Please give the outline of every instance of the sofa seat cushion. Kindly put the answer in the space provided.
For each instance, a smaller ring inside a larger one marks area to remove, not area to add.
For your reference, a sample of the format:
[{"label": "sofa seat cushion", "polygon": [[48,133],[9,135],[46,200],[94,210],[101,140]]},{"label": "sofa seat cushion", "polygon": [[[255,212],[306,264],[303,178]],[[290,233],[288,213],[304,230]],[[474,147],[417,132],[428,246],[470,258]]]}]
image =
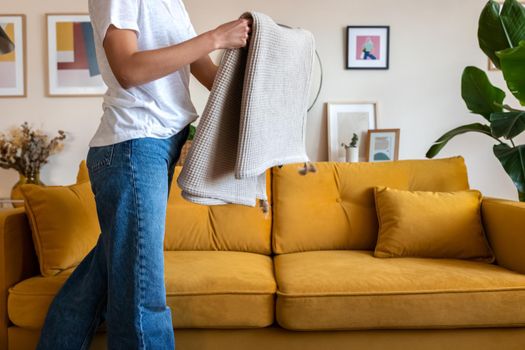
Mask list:
[{"label": "sofa seat cushion", "polygon": [[274,261],[278,288],[277,294],[276,319],[282,327],[293,330],[385,329],[446,328],[517,326],[525,326],[525,276],[497,266],[481,262],[449,259],[401,258],[383,259],[374,257],[371,251],[336,250],[332,251],[315,251],[285,254],[276,256]]},{"label": "sofa seat cushion", "polygon": [[[269,256],[251,253],[219,251],[165,251],[165,280],[168,305],[171,309],[174,328],[251,328],[268,326],[274,322],[274,296],[276,288],[273,272],[273,263]],[[36,276],[23,281],[9,289],[8,306],[8,314],[11,321],[18,326],[31,329],[40,329],[43,325],[48,308],[54,296],[74,269],[63,270],[59,275],[46,277]]]}]

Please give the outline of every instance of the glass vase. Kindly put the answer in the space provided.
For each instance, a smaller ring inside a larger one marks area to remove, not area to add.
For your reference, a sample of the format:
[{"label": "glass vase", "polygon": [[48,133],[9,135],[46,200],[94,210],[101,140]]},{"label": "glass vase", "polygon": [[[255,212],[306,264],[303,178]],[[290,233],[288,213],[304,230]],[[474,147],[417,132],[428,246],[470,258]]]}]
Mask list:
[{"label": "glass vase", "polygon": [[[11,191],[11,200],[23,200],[23,196],[21,190],[21,186],[25,184],[33,184],[41,186],[46,186],[40,179],[40,174],[38,171],[34,173],[27,176],[19,172],[19,179],[17,183],[13,187]],[[20,203],[13,203],[13,207],[20,207],[24,205]]]}]

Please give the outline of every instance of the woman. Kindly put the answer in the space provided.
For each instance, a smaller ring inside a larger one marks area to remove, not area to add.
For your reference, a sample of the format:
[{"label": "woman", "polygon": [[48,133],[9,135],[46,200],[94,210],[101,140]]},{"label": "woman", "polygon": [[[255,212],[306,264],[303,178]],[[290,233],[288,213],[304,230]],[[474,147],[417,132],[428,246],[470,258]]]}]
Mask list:
[{"label": "woman", "polygon": [[88,349],[95,330],[105,320],[107,325],[108,349],[174,349],[175,345],[170,308],[166,304],[166,294],[164,282],[163,245],[167,199],[175,165],[189,132],[189,123],[198,117],[190,98],[188,86],[190,71],[206,88],[211,89],[217,70],[208,54],[217,49],[240,48],[246,46],[251,23],[245,19],[229,22],[203,34],[197,36],[181,0],[89,0],[89,8],[94,32],[97,57],[102,76],[108,88],[103,105],[103,114],[99,127],[90,142],[86,160],[96,203],[101,232],[97,244],[76,268],[55,297],[48,312],[37,349],[67,350]]},{"label": "woman", "polygon": [[365,60],[369,59],[376,60],[376,59],[375,55],[371,54],[374,49],[374,44],[371,38],[372,37],[368,37],[363,45],[363,59]]}]

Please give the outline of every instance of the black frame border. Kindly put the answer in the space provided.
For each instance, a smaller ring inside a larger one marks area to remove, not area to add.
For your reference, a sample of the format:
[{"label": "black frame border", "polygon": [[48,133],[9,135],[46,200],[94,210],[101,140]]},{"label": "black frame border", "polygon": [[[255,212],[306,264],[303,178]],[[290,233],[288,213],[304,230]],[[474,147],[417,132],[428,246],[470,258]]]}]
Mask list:
[{"label": "black frame border", "polygon": [[[346,48],[345,52],[346,60],[346,70],[389,70],[390,46],[390,26],[384,25],[368,25],[366,26],[347,26],[346,35]],[[349,46],[350,30],[355,28],[361,28],[382,29],[386,29],[387,46],[386,57],[386,67],[350,67]]]}]

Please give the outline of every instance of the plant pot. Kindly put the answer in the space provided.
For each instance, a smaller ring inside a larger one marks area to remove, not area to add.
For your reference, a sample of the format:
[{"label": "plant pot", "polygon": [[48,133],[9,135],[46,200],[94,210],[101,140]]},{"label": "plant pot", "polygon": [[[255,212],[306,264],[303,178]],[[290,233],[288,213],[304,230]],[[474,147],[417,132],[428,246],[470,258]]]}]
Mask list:
[{"label": "plant pot", "polygon": [[359,149],[356,147],[350,147],[346,148],[346,161],[349,162],[354,163],[359,161]]},{"label": "plant pot", "polygon": [[[17,183],[12,187],[10,196],[11,200],[22,200],[24,199],[21,191],[21,186],[25,184],[33,184],[42,186],[46,186],[45,185],[44,183],[40,181],[40,177],[39,173],[36,173],[35,176],[27,177],[19,173],[19,179]],[[13,203],[13,207],[22,207],[24,203]]]}]

